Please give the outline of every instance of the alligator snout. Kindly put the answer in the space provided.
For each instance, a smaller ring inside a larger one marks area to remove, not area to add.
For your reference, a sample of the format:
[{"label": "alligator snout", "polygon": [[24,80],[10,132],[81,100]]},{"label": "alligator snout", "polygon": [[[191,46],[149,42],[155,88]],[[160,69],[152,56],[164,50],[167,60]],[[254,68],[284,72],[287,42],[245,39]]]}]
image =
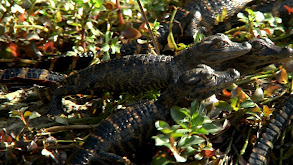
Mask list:
[{"label": "alligator snout", "polygon": [[282,52],[290,54],[291,57],[293,54],[293,49],[288,46],[287,46],[283,48],[282,51]]},{"label": "alligator snout", "polygon": [[252,47],[252,45],[248,42],[243,42],[242,44],[243,48],[246,48],[246,50],[250,50]]},{"label": "alligator snout", "polygon": [[236,79],[240,77],[240,72],[235,69],[231,68],[229,70],[228,68],[229,75],[232,79]]}]

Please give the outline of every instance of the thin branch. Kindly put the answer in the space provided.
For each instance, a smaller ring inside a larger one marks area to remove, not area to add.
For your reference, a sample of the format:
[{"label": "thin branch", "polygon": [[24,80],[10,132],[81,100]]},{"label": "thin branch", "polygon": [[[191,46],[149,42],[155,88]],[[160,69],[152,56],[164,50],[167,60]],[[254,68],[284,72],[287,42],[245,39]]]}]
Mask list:
[{"label": "thin branch", "polygon": [[118,10],[117,9],[117,13],[120,24],[124,25],[125,23],[124,18],[123,20],[123,16],[121,12],[121,11],[120,7],[121,9],[120,4],[120,0],[116,0],[116,6]]},{"label": "thin branch", "polygon": [[146,24],[149,30],[148,31],[152,39],[155,49],[156,53],[159,54],[160,54],[158,43],[156,38],[153,34],[151,28],[149,24],[149,22],[143,10],[143,8],[141,4],[140,0],[137,0],[139,7],[144,18],[146,22]]}]

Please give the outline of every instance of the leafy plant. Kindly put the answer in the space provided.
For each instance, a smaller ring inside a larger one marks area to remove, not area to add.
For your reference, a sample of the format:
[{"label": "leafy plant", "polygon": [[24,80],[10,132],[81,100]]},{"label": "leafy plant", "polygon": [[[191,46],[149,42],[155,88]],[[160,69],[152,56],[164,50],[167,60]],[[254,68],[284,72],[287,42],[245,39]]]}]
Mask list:
[{"label": "leafy plant", "polygon": [[241,13],[241,12],[236,15],[239,19],[238,21],[245,23],[245,25],[244,26],[235,28],[228,31],[225,33],[233,33],[233,37],[239,35],[241,39],[242,38],[248,38],[248,39],[260,37],[268,37],[268,36],[272,37],[276,37],[281,35],[285,33],[285,31],[282,23],[282,19],[279,17],[275,17],[270,13],[263,13],[259,11],[254,11],[250,9],[246,8],[245,10],[248,14],[248,16],[245,15],[247,14]]},{"label": "leafy plant", "polygon": [[[204,155],[200,152],[206,150],[212,150],[212,145],[209,141],[205,136],[211,133],[216,133],[222,130],[222,127],[217,125],[217,124],[209,119],[205,114],[205,109],[198,101],[194,101],[192,104],[190,109],[175,107],[171,108],[171,114],[172,118],[177,124],[170,126],[167,122],[163,121],[157,121],[155,125],[158,130],[164,134],[159,134],[153,137],[155,140],[157,146],[164,146],[170,149],[174,156],[177,162],[186,162],[189,158],[198,160],[202,159]],[[163,158],[157,158],[153,161],[161,161]],[[164,159],[166,162],[170,162],[170,160]]]}]

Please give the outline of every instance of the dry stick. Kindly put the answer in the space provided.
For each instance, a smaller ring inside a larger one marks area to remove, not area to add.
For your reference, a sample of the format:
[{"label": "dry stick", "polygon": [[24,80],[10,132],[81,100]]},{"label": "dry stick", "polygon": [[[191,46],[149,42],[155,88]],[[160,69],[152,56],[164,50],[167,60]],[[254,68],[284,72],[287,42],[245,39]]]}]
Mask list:
[{"label": "dry stick", "polygon": [[149,24],[149,22],[143,10],[140,0],[137,0],[139,7],[144,18],[146,22],[147,28],[148,26],[148,31],[151,37],[154,44],[156,53],[159,55],[160,53],[158,43],[156,38],[153,34],[151,28]]}]

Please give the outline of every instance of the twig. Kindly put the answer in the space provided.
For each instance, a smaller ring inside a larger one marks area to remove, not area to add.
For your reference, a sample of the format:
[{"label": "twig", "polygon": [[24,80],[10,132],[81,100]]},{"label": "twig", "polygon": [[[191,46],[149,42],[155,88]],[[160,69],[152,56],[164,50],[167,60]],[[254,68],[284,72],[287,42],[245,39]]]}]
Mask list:
[{"label": "twig", "polygon": [[14,25],[15,28],[27,28],[40,29],[45,31],[46,32],[50,31],[48,29],[48,28],[38,25]]},{"label": "twig", "polygon": [[156,38],[153,34],[151,28],[149,24],[149,22],[143,10],[140,0],[137,0],[139,7],[144,18],[146,22],[146,24],[149,30],[148,31],[151,37],[152,38],[156,53],[159,55],[160,53],[158,43]]},{"label": "twig", "polygon": [[124,25],[125,23],[125,21],[124,21],[122,13],[121,14],[120,0],[116,0],[116,8],[118,9],[117,12],[118,17],[120,24]]},{"label": "twig", "polygon": [[45,131],[48,132],[53,132],[66,130],[81,129],[86,129],[93,128],[97,127],[98,124],[94,124],[96,125],[74,125],[58,126],[54,126],[49,128],[45,128]]},{"label": "twig", "polygon": [[249,128],[246,138],[245,142],[242,149],[241,148],[240,154],[241,156],[244,155],[246,149],[248,145],[250,136],[251,134],[251,130],[253,129]]}]

